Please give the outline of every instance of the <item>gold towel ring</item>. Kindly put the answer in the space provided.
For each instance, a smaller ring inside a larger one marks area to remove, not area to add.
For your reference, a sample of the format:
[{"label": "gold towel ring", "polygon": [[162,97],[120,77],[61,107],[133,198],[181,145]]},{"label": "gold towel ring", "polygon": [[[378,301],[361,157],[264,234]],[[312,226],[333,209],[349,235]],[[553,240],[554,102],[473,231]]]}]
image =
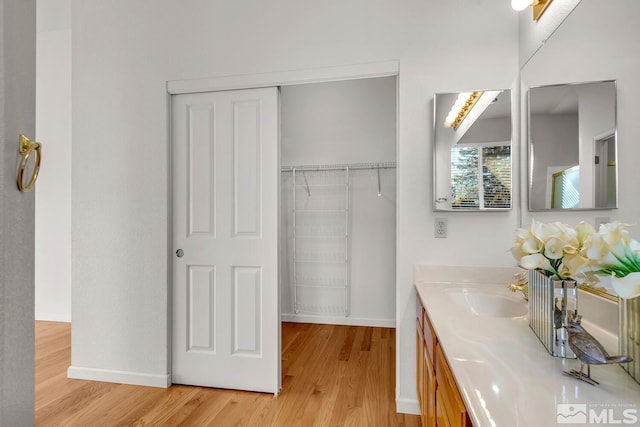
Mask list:
[{"label": "gold towel ring", "polygon": [[[19,150],[22,155],[22,159],[18,170],[17,181],[18,188],[23,192],[27,192],[32,190],[37,178],[41,161],[41,144],[37,142],[32,142],[25,136],[21,134],[20,137],[20,146]],[[35,150],[36,155],[35,163],[31,178],[26,186],[24,184],[24,173],[29,158]]]}]

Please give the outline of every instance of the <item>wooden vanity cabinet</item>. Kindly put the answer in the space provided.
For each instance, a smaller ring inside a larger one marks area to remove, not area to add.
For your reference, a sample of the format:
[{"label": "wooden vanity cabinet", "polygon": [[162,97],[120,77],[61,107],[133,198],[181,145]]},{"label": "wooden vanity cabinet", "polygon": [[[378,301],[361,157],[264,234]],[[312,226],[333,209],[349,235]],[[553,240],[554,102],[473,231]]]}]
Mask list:
[{"label": "wooden vanity cabinet", "polygon": [[450,369],[427,314],[418,296],[417,300],[416,341],[416,370],[417,376],[416,380],[418,397],[420,406],[422,427],[472,427],[471,422]]}]

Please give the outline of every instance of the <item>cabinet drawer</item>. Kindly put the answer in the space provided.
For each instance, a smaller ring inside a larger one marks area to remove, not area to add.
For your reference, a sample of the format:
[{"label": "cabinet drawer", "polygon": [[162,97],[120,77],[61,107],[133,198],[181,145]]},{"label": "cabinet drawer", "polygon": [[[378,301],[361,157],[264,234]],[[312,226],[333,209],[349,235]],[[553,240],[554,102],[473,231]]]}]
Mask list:
[{"label": "cabinet drawer", "polygon": [[418,327],[421,331],[423,327],[424,310],[419,295],[416,295],[416,314],[418,321]]},{"label": "cabinet drawer", "polygon": [[439,345],[436,347],[436,378],[437,384],[436,399],[438,418],[445,417],[446,421],[445,425],[449,425],[452,427],[461,427],[471,425],[463,401],[456,384],[445,357]]}]

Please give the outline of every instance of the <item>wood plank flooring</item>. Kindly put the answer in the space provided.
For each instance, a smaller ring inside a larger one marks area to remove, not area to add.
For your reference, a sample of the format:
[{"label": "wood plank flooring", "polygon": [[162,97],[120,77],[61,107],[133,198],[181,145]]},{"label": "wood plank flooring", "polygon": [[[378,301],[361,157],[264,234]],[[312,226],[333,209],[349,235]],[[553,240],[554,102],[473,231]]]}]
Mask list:
[{"label": "wood plank flooring", "polygon": [[419,426],[419,416],[395,414],[395,329],[290,323],[282,324],[282,358],[283,387],[280,396],[265,394],[185,386],[173,386],[167,389],[68,379],[65,372],[70,363],[70,324],[38,321],[36,325],[35,408],[35,426],[215,426],[219,427],[236,426],[364,426],[368,427]]}]

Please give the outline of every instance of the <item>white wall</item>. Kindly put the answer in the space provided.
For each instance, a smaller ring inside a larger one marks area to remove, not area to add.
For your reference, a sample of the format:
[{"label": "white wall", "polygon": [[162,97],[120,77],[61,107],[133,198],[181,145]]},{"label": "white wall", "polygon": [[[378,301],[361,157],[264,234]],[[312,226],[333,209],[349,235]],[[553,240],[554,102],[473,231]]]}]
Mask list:
[{"label": "white wall", "polygon": [[37,5],[36,93],[36,138],[43,143],[43,161],[36,190],[35,295],[35,319],[40,320],[71,322],[71,28],[71,0],[38,0]]},{"label": "white wall", "polygon": [[530,194],[532,206],[550,208],[551,183],[549,179],[549,167],[553,167],[555,171],[579,164],[578,123],[578,114],[539,114],[534,116],[535,125],[531,125],[531,138],[533,142],[535,160],[532,177],[533,184]]},{"label": "white wall", "polygon": [[586,85],[580,92],[579,99],[579,134],[580,156],[580,207],[591,207],[595,205],[595,167],[594,163],[595,149],[595,138],[602,137],[607,133],[613,134],[615,127],[615,96],[609,84]]},{"label": "white wall", "polygon": [[546,41],[562,23],[581,0],[564,0],[550,3],[541,18],[537,21],[532,20],[532,8],[528,7],[519,13],[519,57],[520,65],[524,66],[527,62]]},{"label": "white wall", "polygon": [[32,139],[35,132],[35,44],[36,8],[34,0],[0,0],[0,426],[24,427],[33,426],[34,394],[34,278],[34,193],[21,193],[16,186],[16,173],[21,157],[18,150],[19,134],[25,134]]},{"label": "white wall", "polygon": [[413,284],[413,263],[484,265],[513,265],[509,251],[518,219],[517,211],[486,214],[448,213],[449,238],[434,240],[431,204],[432,93],[459,91],[470,87],[499,88],[512,87],[517,74],[517,18],[507,2],[426,2],[413,0],[403,2],[329,1],[314,3],[287,0],[240,2],[147,0],[138,2],[86,0],[72,3],[72,99],[73,103],[72,262],[72,362],[73,366],[156,375],[166,375],[169,363],[167,325],[169,252],[168,241],[168,135],[166,81],[384,61],[399,60],[398,187],[396,306],[397,340],[397,397],[400,410],[417,411],[415,384],[415,292]]},{"label": "white wall", "polygon": [[[301,85],[285,86],[281,88],[281,163],[287,166],[362,163],[396,162],[396,76]],[[350,232],[351,248],[349,253],[351,277],[351,294],[350,313],[348,317],[320,313],[310,316],[294,315],[291,287],[293,283],[292,249],[292,173],[283,172],[282,189],[283,251],[281,255],[281,311],[287,320],[380,326],[395,326],[396,182],[395,169],[381,169],[382,196],[378,197],[378,178],[376,169],[351,170],[349,192],[351,224]],[[322,172],[337,177],[342,171]]]},{"label": "white wall", "polygon": [[396,161],[396,77],[384,77],[370,79],[360,79],[299,85],[281,87],[281,165],[301,165],[359,163]]}]

